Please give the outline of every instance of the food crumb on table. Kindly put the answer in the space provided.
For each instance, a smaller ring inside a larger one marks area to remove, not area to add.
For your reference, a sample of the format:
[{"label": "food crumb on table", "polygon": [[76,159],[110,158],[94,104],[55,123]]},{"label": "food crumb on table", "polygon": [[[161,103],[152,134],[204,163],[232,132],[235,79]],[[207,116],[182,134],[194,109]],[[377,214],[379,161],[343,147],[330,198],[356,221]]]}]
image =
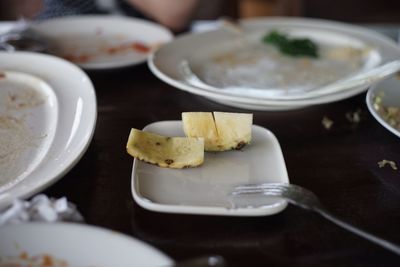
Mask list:
[{"label": "food crumb on table", "polygon": [[396,163],[393,161],[384,159],[378,162],[379,169],[380,168],[382,168],[386,166],[387,165],[388,165],[394,170],[398,170]]},{"label": "food crumb on table", "polygon": [[324,128],[328,130],[330,130],[333,125],[334,122],[326,116],[324,116],[321,122]]}]

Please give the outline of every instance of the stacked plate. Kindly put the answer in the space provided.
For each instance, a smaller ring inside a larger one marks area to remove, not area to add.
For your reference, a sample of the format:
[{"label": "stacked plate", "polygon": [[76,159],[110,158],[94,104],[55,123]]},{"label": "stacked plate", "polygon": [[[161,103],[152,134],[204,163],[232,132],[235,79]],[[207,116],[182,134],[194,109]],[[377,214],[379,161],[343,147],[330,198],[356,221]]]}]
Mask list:
[{"label": "stacked plate", "polygon": [[[390,39],[376,32],[360,27],[343,23],[313,19],[287,18],[263,18],[240,21],[240,32],[225,27],[209,32],[186,34],[163,46],[149,57],[148,64],[153,73],[162,80],[179,89],[231,106],[255,110],[286,110],[341,100],[363,92],[372,84],[386,77],[400,69],[400,48]],[[285,55],[272,45],[263,42],[263,38],[274,31],[295,39],[308,39],[317,44],[319,58],[303,57],[294,57]]]}]

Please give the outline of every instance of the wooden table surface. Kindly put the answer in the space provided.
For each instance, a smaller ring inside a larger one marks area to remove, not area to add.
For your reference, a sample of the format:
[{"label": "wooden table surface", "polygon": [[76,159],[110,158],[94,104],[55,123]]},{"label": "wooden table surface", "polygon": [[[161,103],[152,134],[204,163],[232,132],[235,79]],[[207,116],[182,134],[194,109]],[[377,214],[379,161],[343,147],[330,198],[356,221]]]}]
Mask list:
[{"label": "wooden table surface", "polygon": [[[229,266],[400,266],[400,257],[393,254],[338,227],[316,214],[291,206],[277,215],[260,217],[233,217],[167,214],[149,211],[137,206],[131,195],[131,180],[132,158],[126,152],[125,147],[130,127],[141,128],[150,123],[163,120],[179,120],[183,111],[212,111],[249,112],[215,103],[207,99],[178,90],[160,81],[143,65],[111,71],[88,73],[95,86],[98,103],[98,119],[93,139],[87,151],[77,165],[64,177],[44,192],[50,196],[57,197],[65,196],[78,207],[88,224],[96,225],[122,232],[151,244],[176,260],[207,254],[218,254],[225,257]],[[317,194],[330,211],[347,221],[400,245],[400,172],[389,167],[379,168],[377,163],[383,159],[394,160],[400,168],[400,139],[381,126],[368,112],[365,102],[365,93],[355,97],[339,102],[290,111],[271,112],[265,111],[251,111],[254,115],[254,123],[270,129],[280,142],[291,182],[308,188]],[[347,120],[345,113],[362,110],[362,119],[360,123],[352,123]],[[333,127],[327,131],[320,122],[325,115],[334,121]]]}]

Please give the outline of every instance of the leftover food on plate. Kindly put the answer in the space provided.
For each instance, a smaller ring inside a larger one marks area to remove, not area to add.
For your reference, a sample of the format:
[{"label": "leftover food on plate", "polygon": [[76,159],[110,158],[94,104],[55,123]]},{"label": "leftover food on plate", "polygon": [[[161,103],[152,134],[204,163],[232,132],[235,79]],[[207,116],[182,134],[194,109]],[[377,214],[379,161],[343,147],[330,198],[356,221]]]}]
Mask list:
[{"label": "leftover food on plate", "polygon": [[0,258],[0,267],[66,267],[70,266],[67,261],[59,259],[49,254],[34,255],[30,255],[26,252],[21,252],[19,256],[13,257],[8,257]]},{"label": "leftover food on plate", "polygon": [[398,130],[400,130],[400,107],[391,106],[387,106],[383,104],[383,95],[382,93],[377,95],[376,95],[373,100],[373,106],[374,108],[377,112],[389,125]]},{"label": "leftover food on plate", "polygon": [[261,94],[273,93],[277,95],[292,93],[301,93],[313,91],[329,84],[353,75],[364,69],[370,68],[379,64],[380,59],[375,50],[366,45],[349,40],[341,43],[332,43],[314,35],[309,38],[307,34],[300,36],[273,31],[257,40],[246,39],[252,37],[243,37],[245,41],[238,45],[232,45],[223,50],[221,49],[215,52],[206,54],[193,56],[189,61],[193,73],[204,83],[213,87],[239,94],[246,95],[246,91],[255,91]]},{"label": "leftover food on plate", "polygon": [[[125,56],[133,53],[146,55],[152,50],[152,46],[148,45],[143,42],[137,41],[122,41],[118,43],[113,43],[109,41],[105,40],[92,40],[93,43],[87,42],[89,43],[78,46],[74,43],[64,42],[59,42],[63,44],[54,48],[52,52],[57,55],[65,59],[75,63],[86,63],[98,59],[109,56]],[[81,37],[78,38],[83,42]],[[76,40],[73,37],[72,40]],[[66,38],[69,40],[70,38]]]},{"label": "leftover food on plate", "polygon": [[135,129],[131,129],[127,145],[127,152],[134,157],[138,159],[161,167],[178,168],[178,169],[198,166],[202,164],[204,160],[204,138],[169,137],[142,131]]},{"label": "leftover food on plate", "polygon": [[[7,190],[23,179],[30,171],[34,164],[40,157],[40,151],[50,140],[50,132],[46,129],[39,129],[36,127],[47,121],[44,113],[48,104],[49,97],[42,87],[47,86],[43,81],[34,76],[24,73],[9,71],[0,71],[0,192]],[[35,118],[41,121],[36,121]]]},{"label": "leftover food on plate", "polygon": [[210,112],[183,112],[182,115],[183,129],[186,135],[190,137],[203,137],[205,140],[205,151],[223,151],[235,149],[239,149],[251,142],[251,131],[253,116],[252,114],[244,113]]},{"label": "leftover food on plate", "polygon": [[262,39],[263,43],[270,44],[278,48],[281,53],[284,54],[295,57],[300,56],[305,56],[315,58],[319,58],[318,51],[318,47],[316,43],[311,40],[307,38],[290,38],[286,35],[276,30],[274,30],[265,35]]},{"label": "leftover food on plate", "polygon": [[97,15],[81,15],[73,16],[65,16],[42,21],[33,26],[34,30],[47,39],[49,43],[49,53],[68,60],[76,64],[85,69],[104,69],[124,67],[144,63],[151,52],[160,45],[169,41],[173,38],[172,33],[166,28],[158,24],[145,20],[119,16]]}]

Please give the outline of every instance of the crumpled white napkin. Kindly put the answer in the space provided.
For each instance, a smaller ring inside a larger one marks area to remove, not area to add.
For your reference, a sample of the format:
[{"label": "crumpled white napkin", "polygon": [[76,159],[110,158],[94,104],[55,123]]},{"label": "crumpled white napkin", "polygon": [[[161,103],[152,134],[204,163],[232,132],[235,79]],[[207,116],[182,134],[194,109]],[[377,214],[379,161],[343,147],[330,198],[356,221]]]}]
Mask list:
[{"label": "crumpled white napkin", "polygon": [[77,222],[83,222],[84,220],[74,204],[70,202],[64,197],[58,199],[50,198],[43,194],[41,194],[34,197],[30,200],[15,200],[11,206],[5,210],[0,212],[0,226],[8,224],[12,224],[28,222],[58,222],[62,221]]}]

